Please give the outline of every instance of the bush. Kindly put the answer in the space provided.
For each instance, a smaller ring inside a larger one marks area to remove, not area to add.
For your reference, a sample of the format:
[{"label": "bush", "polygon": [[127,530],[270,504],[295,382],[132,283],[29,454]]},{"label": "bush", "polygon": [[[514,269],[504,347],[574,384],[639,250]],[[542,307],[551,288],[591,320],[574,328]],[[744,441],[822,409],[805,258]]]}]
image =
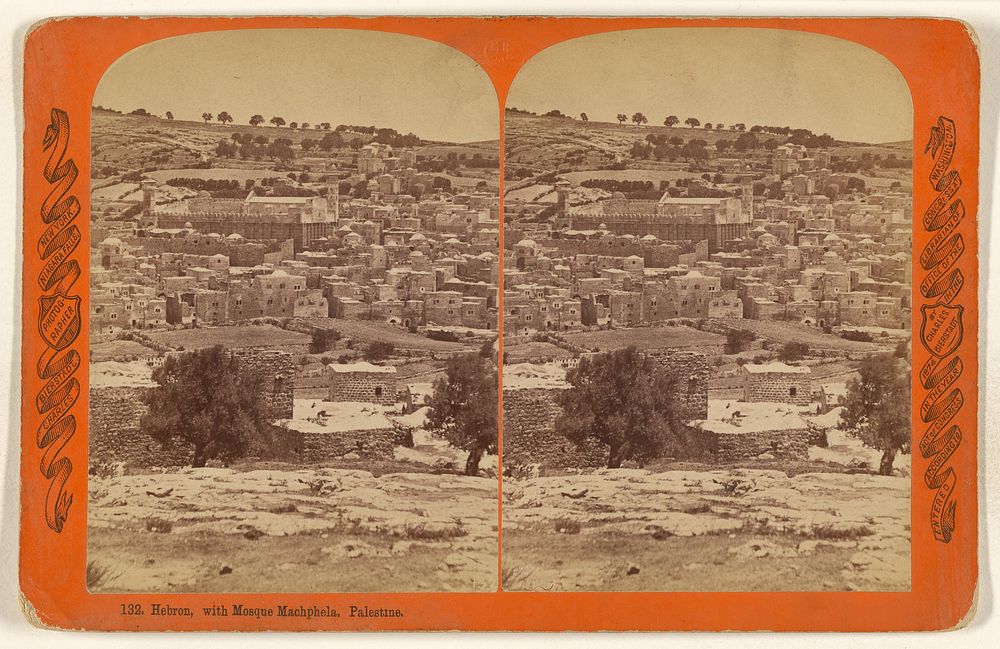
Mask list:
[{"label": "bush", "polygon": [[340,333],[334,330],[322,329],[316,329],[312,331],[309,349],[310,353],[320,353],[329,351],[337,340],[341,337]]},{"label": "bush", "polygon": [[155,517],[146,519],[144,524],[147,531],[157,533],[170,533],[173,527],[172,522]]},{"label": "bush", "polygon": [[564,534],[578,534],[581,529],[581,525],[578,521],[563,517],[561,517],[554,520],[554,528],[556,532]]},{"label": "bush", "polygon": [[749,348],[751,342],[756,339],[756,335],[752,331],[741,329],[732,329],[727,333],[725,346],[724,349],[726,354],[733,354],[745,351]]},{"label": "bush", "polygon": [[364,353],[364,359],[372,361],[382,361],[387,359],[394,353],[395,349],[392,343],[381,341],[375,341],[368,346]]},{"label": "bush", "polygon": [[426,337],[433,340],[449,342],[459,342],[460,340],[458,336],[453,332],[441,330],[432,330],[434,329],[426,331]]},{"label": "bush", "polygon": [[403,538],[411,540],[424,540],[433,541],[451,539],[466,536],[468,532],[459,524],[455,524],[442,526],[430,525],[426,523],[406,524],[399,535]]},{"label": "bush", "polygon": [[840,337],[847,340],[861,342],[872,342],[875,340],[870,333],[864,331],[850,330],[845,330],[840,332]]},{"label": "bush", "polygon": [[99,564],[94,561],[88,561],[86,568],[86,586],[89,591],[99,590],[108,585],[108,582],[116,578],[120,574],[112,572],[109,567]]},{"label": "bush", "polygon": [[784,345],[779,352],[778,358],[783,361],[791,361],[800,360],[809,353],[809,347],[805,343],[797,342],[789,342]]}]

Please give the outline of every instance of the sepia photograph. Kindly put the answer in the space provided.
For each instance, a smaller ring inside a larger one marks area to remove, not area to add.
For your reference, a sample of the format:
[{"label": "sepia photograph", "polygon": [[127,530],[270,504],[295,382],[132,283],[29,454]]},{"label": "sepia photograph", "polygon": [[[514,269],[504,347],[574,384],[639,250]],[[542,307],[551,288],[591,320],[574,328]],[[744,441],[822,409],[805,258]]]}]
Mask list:
[{"label": "sepia photograph", "polygon": [[247,29],[198,33],[159,40],[131,50],[110,66],[94,93],[91,119],[89,355],[89,501],[87,505],[87,587],[91,593],[495,591],[498,586],[498,460],[499,111],[492,81],[472,59],[451,47],[413,36],[351,29]]},{"label": "sepia photograph", "polygon": [[502,407],[503,515],[502,587],[507,591],[909,591],[911,584],[910,483],[913,109],[905,77],[885,57],[861,45],[830,36],[774,29],[700,27],[626,30],[565,40],[531,57],[512,82],[505,107]]}]

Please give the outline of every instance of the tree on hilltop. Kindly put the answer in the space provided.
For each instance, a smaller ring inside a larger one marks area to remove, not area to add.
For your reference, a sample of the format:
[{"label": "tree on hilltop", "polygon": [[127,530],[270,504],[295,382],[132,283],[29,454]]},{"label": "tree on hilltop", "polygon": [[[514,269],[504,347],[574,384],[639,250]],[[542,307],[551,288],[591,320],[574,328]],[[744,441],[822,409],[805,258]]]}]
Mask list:
[{"label": "tree on hilltop", "polygon": [[476,354],[463,354],[448,361],[445,376],[435,381],[433,392],[428,402],[429,407],[426,420],[428,429],[442,436],[453,445],[469,452],[464,473],[473,476],[478,475],[479,465],[483,454],[496,451],[498,442],[497,425],[497,367],[491,361]]},{"label": "tree on hilltop", "polygon": [[284,118],[278,116],[274,116],[268,121],[276,127],[280,128],[286,124]]},{"label": "tree on hilltop", "polygon": [[216,118],[220,123],[225,124],[232,122],[233,120],[232,116],[228,112],[224,111],[218,114]]},{"label": "tree on hilltop", "polygon": [[868,356],[861,364],[858,377],[849,383],[840,422],[842,429],[861,440],[867,446],[882,451],[879,474],[891,476],[894,459],[898,452],[909,452],[911,441],[911,373],[905,360],[895,358],[890,354]]},{"label": "tree on hilltop", "polygon": [[639,126],[648,122],[648,118],[641,112],[637,112],[632,115],[631,121],[637,125],[635,126]]},{"label": "tree on hilltop", "polygon": [[580,118],[582,122],[587,122],[590,120],[586,112],[580,114]]},{"label": "tree on hilltop", "polygon": [[695,128],[700,126],[700,120],[694,117],[688,117],[684,123],[691,128]]},{"label": "tree on hilltop", "polygon": [[617,116],[617,120],[621,123],[619,124],[624,124],[628,119],[627,115],[623,113],[619,113]]},{"label": "tree on hilltop", "polygon": [[717,123],[715,127],[717,131],[718,130],[723,130],[725,127],[726,126],[722,123]]},{"label": "tree on hilltop", "polygon": [[664,121],[664,126],[671,128],[675,125],[679,123],[678,117],[674,115],[669,115],[671,116],[666,117]]},{"label": "tree on hilltop", "polygon": [[202,119],[206,124],[213,119],[214,116],[211,113],[205,112],[202,115]]},{"label": "tree on hilltop", "polygon": [[173,113],[170,111],[166,111],[165,115],[167,120],[173,120],[174,118]]},{"label": "tree on hilltop", "polygon": [[148,391],[145,401],[149,411],[141,419],[141,428],[164,446],[169,446],[177,440],[193,448],[192,466],[202,467],[211,459],[230,460],[244,455],[254,446],[267,439],[270,432],[259,377],[242,366],[238,359],[230,355],[220,345],[177,355],[168,356],[162,365],[154,370],[152,377],[158,386]]},{"label": "tree on hilltop", "polygon": [[251,116],[249,120],[249,124],[254,127],[257,127],[264,123],[265,120],[263,116],[259,114],[256,114]]},{"label": "tree on hilltop", "polygon": [[556,430],[581,446],[588,440],[596,440],[608,448],[607,468],[619,468],[625,460],[633,460],[641,464],[651,459],[676,440],[679,430],[674,395],[675,379],[662,371],[656,361],[641,354],[634,346],[623,349],[581,358],[579,365],[566,375],[572,388],[562,391],[558,399],[563,411],[556,421]]},{"label": "tree on hilltop", "polygon": [[714,125],[710,122],[706,122],[704,125],[704,129],[707,130],[712,130],[713,126]]},{"label": "tree on hilltop", "polygon": [[298,122],[292,121],[294,122],[289,123],[288,125],[290,129],[297,129],[298,127]]}]

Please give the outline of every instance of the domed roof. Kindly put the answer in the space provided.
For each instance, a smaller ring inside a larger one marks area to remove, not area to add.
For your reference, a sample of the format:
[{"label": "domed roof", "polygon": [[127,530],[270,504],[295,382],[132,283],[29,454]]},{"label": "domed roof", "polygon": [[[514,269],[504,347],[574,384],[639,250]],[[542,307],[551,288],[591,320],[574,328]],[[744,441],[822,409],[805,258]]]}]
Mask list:
[{"label": "domed roof", "polygon": [[525,238],[518,242],[517,246],[521,247],[536,248],[538,244],[532,239]]},{"label": "domed roof", "polygon": [[184,228],[190,230],[194,229],[193,228],[192,222],[188,221],[184,223]]},{"label": "domed roof", "polygon": [[122,241],[118,237],[109,236],[101,242],[101,245],[114,246],[119,246],[124,245]]},{"label": "domed roof", "polygon": [[621,200],[626,198],[625,194],[623,192],[617,191],[612,194],[612,198],[617,200]]},{"label": "domed roof", "polygon": [[232,241],[237,241],[242,240],[245,238],[243,236],[238,233],[232,233],[226,237],[226,239]]}]

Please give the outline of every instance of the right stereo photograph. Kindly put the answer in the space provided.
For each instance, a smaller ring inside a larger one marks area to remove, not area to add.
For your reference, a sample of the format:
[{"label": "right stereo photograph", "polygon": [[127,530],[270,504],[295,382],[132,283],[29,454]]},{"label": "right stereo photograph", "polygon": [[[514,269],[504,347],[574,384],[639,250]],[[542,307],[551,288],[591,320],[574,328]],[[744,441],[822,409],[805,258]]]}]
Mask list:
[{"label": "right stereo photograph", "polygon": [[525,65],[511,84],[505,107],[502,423],[502,588],[507,591],[909,591],[911,587],[910,479],[913,108],[905,77],[885,57],[859,44],[829,36],[774,29],[704,27],[641,29],[581,37],[542,50]]}]

